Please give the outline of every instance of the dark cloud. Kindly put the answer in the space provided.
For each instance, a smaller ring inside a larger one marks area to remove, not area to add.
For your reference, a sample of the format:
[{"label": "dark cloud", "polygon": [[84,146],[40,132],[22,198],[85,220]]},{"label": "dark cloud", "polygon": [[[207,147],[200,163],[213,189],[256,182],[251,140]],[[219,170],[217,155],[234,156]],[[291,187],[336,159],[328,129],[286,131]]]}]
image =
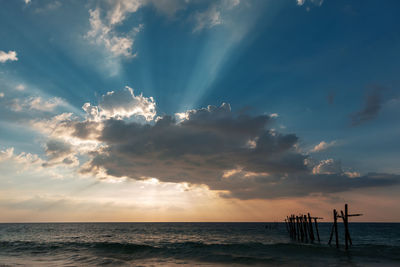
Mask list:
[{"label": "dark cloud", "polygon": [[75,156],[75,152],[70,144],[60,140],[50,140],[46,143],[45,148],[45,150],[48,161],[42,164],[43,167],[47,167],[52,166],[58,164],[67,164],[65,165],[78,164],[77,159]]},{"label": "dark cloud", "polygon": [[364,105],[363,109],[351,115],[352,125],[356,126],[376,118],[378,114],[382,107],[382,89],[380,88],[375,88],[368,94],[367,94]]},{"label": "dark cloud", "polygon": [[277,176],[269,177],[246,177],[240,176],[232,181],[229,179],[224,186],[229,192],[222,195],[226,197],[233,197],[243,199],[248,199],[259,198],[268,199],[288,197],[300,197],[309,195],[313,193],[319,193],[326,194],[347,191],[361,188],[387,186],[398,184],[400,180],[400,176],[398,175],[372,173],[356,178],[350,178],[343,173],[338,173],[334,174],[314,174]]},{"label": "dark cloud", "polygon": [[[309,195],[315,193],[330,193],[351,190],[357,188],[392,185],[400,180],[397,175],[380,174],[351,178],[341,170],[340,164],[333,164],[338,168],[322,168],[319,163],[309,165],[308,157],[297,150],[298,138],[295,134],[281,134],[269,129],[270,117],[266,115],[254,116],[243,114],[235,115],[228,104],[224,104],[219,107],[211,106],[203,109],[188,111],[185,121],[177,122],[172,116],[165,116],[159,119],[153,124],[146,124],[110,119],[103,122],[103,129],[97,139],[107,145],[100,150],[92,152],[92,159],[81,168],[82,173],[95,173],[105,170],[107,174],[118,177],[129,177],[135,179],[147,179],[152,176],[163,182],[186,182],[192,184],[205,184],[212,190],[222,190],[224,196],[244,199],[257,198],[274,198]],[[85,136],[89,134],[78,135]]]}]

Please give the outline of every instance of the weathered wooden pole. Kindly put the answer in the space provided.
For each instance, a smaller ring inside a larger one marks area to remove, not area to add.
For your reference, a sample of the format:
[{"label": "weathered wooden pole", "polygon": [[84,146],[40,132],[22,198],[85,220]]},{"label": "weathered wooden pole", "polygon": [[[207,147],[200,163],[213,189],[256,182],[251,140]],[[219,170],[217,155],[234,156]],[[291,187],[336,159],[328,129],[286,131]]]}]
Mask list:
[{"label": "weathered wooden pole", "polygon": [[342,212],[344,211],[341,211],[341,215],[343,220],[344,227],[345,237],[345,249],[348,250],[348,227],[346,221],[347,219],[344,213]]},{"label": "weathered wooden pole", "polygon": [[296,216],[296,220],[297,234],[297,238],[299,242],[300,240],[303,241],[303,233],[300,227],[299,226],[299,216]]},{"label": "weathered wooden pole", "polygon": [[295,239],[296,233],[295,228],[293,222],[293,217],[291,214],[290,219],[291,234],[291,238],[294,239]]},{"label": "weathered wooden pole", "polygon": [[284,223],[285,221],[285,227],[288,233],[290,234],[290,233],[287,220],[285,218]]},{"label": "weathered wooden pole", "polygon": [[332,224],[330,236],[328,243],[330,245],[331,245],[332,237],[333,239],[334,228],[334,224]]},{"label": "weathered wooden pole", "polygon": [[345,234],[347,235],[348,240],[350,244],[351,245],[352,245],[352,241],[350,236],[348,220],[349,216],[348,211],[348,204],[345,204],[345,209],[346,225],[346,230]]},{"label": "weathered wooden pole", "polygon": [[315,216],[314,220],[316,231],[317,236],[318,240],[319,243],[320,241],[319,231],[318,228],[317,219]]},{"label": "weathered wooden pole", "polygon": [[309,212],[308,214],[308,222],[310,237],[312,243],[314,240],[315,240],[313,230],[312,222],[311,217]]},{"label": "weathered wooden pole", "polygon": [[335,208],[334,211],[334,225],[335,233],[336,243],[336,247],[339,248],[339,239],[338,234],[337,219],[337,212]]},{"label": "weathered wooden pole", "polygon": [[290,224],[291,238],[293,239],[295,235],[295,231],[293,227],[293,224],[292,217],[289,218],[288,216],[289,222],[290,220]]},{"label": "weathered wooden pole", "polygon": [[309,239],[308,238],[309,233],[308,235],[307,219],[306,215],[302,215],[303,228],[304,230],[305,242],[308,242]]}]

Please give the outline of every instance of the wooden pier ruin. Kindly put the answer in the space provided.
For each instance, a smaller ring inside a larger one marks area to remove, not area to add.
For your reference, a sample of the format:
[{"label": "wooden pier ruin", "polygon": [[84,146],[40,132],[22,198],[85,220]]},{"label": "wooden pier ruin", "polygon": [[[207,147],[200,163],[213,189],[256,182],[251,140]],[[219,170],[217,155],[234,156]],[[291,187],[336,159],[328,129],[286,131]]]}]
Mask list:
[{"label": "wooden pier ruin", "polygon": [[[316,217],[312,217],[309,212],[306,216],[302,214],[296,216],[293,214],[289,216],[285,219],[285,223],[287,231],[292,239],[297,240],[301,242],[314,242],[317,237],[318,242],[320,242],[320,239],[317,220],[324,218]],[[314,225],[315,229],[316,236],[315,238],[314,231]]]},{"label": "wooden pier ruin", "polygon": [[333,211],[333,217],[334,219],[333,224],[331,229],[330,238],[328,242],[329,246],[330,245],[333,237],[334,232],[335,234],[336,247],[339,248],[338,228],[337,223],[338,218],[342,218],[343,219],[345,242],[345,249],[347,250],[352,243],[349,230],[349,217],[362,216],[362,214],[349,214],[348,211],[348,204],[345,204],[345,211],[344,213],[341,209],[340,214],[340,216],[335,208]]},{"label": "wooden pier ruin", "polygon": [[[303,242],[307,243],[316,241],[321,242],[318,226],[318,220],[324,218],[318,217],[314,217],[307,213],[307,215],[302,214],[296,215],[292,214],[292,215],[286,217],[285,221],[285,225],[288,232],[291,238],[299,242]],[[344,231],[345,249],[347,250],[352,244],[349,228],[349,217],[361,216],[363,214],[349,214],[348,208],[348,204],[345,204],[345,209],[340,211],[340,215],[336,209],[333,210],[333,222],[328,243],[330,246],[334,235],[335,235],[335,239],[336,247],[339,248],[339,243],[338,220],[341,217],[343,221]],[[315,229],[315,236],[314,233],[314,227]]]}]

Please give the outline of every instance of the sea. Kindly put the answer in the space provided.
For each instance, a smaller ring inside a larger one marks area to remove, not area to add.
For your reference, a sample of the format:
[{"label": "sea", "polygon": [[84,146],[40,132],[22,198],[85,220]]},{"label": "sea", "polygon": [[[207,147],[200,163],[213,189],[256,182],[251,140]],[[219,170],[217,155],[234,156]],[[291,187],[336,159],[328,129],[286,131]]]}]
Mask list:
[{"label": "sea", "polygon": [[350,223],[349,227],[353,245],[346,251],[344,245],[343,225],[339,224],[339,249],[334,245],[327,245],[332,223],[319,223],[320,242],[303,243],[290,239],[285,223],[2,223],[0,227],[0,266],[170,266],[400,266],[400,223]]}]

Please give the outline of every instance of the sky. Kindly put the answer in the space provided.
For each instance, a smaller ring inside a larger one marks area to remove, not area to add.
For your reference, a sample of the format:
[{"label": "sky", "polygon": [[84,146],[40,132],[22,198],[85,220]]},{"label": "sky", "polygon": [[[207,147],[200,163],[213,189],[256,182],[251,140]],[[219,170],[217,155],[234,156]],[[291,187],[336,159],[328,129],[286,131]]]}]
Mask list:
[{"label": "sky", "polygon": [[309,212],[330,222],[332,209],[342,209],[345,203],[350,204],[350,212],[364,213],[353,221],[400,222],[400,89],[400,32],[399,1],[337,0],[100,0],[96,1],[0,0],[0,222],[181,221],[281,221],[291,213]]}]

